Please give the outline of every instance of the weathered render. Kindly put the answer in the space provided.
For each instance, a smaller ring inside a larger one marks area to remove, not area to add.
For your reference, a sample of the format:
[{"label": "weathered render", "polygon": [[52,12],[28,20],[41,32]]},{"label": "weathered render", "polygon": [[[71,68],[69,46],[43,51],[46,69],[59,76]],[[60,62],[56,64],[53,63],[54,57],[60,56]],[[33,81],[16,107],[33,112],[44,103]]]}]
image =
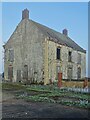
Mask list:
[{"label": "weathered render", "polygon": [[86,75],[86,51],[78,45],[71,39],[68,36],[68,31],[65,29],[64,29],[62,34],[51,29],[47,27],[35,22],[31,20],[29,20],[29,12],[26,8],[22,13],[22,19],[20,23],[18,25],[13,33],[10,38],[4,46],[5,51],[4,64],[4,76],[5,80],[10,80],[14,82],[25,81],[32,82],[36,82],[41,83],[48,84],[50,79],[55,82],[58,78],[58,72],[61,72],[63,76],[63,79],[69,79],[67,80],[76,79],[81,79],[85,77]]}]

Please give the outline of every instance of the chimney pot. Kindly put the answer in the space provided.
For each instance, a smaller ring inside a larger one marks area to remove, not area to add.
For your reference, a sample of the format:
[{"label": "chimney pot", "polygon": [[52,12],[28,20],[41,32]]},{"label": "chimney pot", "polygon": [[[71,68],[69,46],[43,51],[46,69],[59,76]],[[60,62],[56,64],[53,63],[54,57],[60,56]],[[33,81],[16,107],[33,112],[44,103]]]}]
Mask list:
[{"label": "chimney pot", "polygon": [[29,10],[28,9],[24,9],[22,12],[22,19],[29,19]]},{"label": "chimney pot", "polygon": [[64,35],[68,36],[68,30],[66,29],[64,29],[63,32]]}]

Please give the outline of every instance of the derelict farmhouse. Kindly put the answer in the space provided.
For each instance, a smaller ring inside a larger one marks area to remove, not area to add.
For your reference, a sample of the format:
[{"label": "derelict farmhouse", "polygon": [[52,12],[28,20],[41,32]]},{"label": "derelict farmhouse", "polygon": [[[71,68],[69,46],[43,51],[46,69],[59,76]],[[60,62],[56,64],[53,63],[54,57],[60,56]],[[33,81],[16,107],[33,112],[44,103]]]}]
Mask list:
[{"label": "derelict farmhouse", "polygon": [[68,36],[68,32],[67,29],[64,29],[61,33],[54,30],[38,23],[30,19],[29,18],[29,13],[28,9],[24,9],[22,12],[22,19],[20,23],[18,25],[13,33],[10,38],[4,46],[4,76],[5,80],[12,81],[12,82],[29,81],[30,83],[35,81],[39,83],[42,82],[45,84],[49,84],[49,80],[56,81],[57,81],[58,77],[58,73],[62,73],[62,79],[70,80],[75,79],[77,80],[80,79],[84,78],[86,75],[86,51],[77,44]]}]

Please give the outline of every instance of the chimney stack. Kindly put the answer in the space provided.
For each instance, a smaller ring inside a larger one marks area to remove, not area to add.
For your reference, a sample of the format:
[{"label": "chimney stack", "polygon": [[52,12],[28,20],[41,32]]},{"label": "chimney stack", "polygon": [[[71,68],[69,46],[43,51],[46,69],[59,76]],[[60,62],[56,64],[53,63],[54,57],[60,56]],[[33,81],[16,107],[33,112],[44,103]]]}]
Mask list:
[{"label": "chimney stack", "polygon": [[24,9],[22,12],[22,20],[25,19],[29,19],[29,10],[28,9]]},{"label": "chimney stack", "polygon": [[64,35],[68,36],[68,30],[66,29],[64,29],[63,32]]}]

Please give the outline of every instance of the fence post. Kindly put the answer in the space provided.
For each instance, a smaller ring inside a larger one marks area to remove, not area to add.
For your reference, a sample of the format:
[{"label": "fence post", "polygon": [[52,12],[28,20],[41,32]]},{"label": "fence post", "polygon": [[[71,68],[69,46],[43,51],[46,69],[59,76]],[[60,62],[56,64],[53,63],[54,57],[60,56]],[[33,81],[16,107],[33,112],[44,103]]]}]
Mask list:
[{"label": "fence post", "polygon": [[83,88],[87,87],[88,85],[88,80],[85,79],[83,84]]},{"label": "fence post", "polygon": [[58,87],[60,88],[62,85],[62,73],[58,73]]}]

